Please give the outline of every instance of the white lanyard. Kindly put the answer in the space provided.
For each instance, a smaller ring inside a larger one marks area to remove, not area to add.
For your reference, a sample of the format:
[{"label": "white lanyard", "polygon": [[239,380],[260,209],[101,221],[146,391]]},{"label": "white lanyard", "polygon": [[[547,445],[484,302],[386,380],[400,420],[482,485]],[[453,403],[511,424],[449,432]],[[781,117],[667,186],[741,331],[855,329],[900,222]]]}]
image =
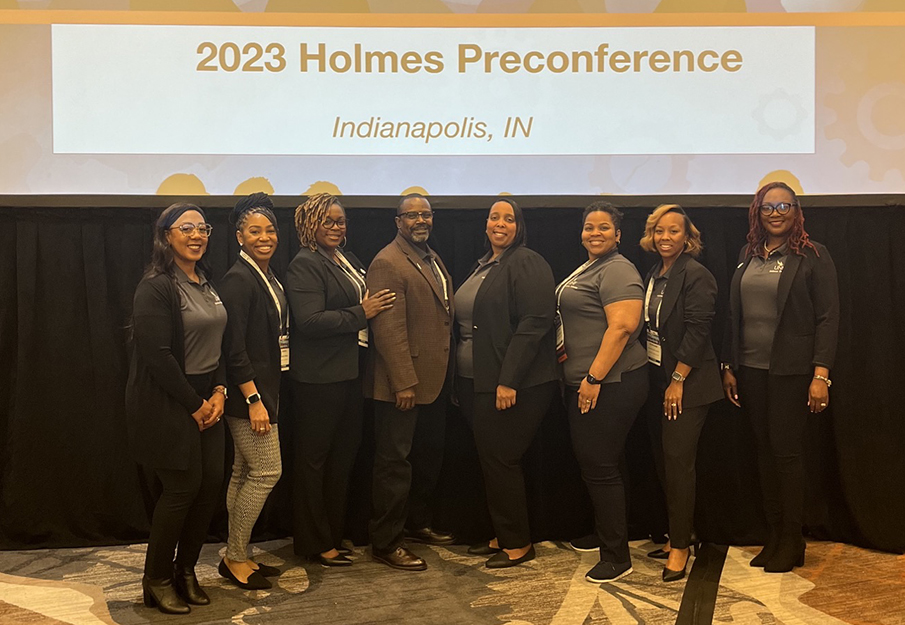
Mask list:
[{"label": "white lanyard", "polygon": [[439,278],[443,293],[445,307],[449,312],[449,305],[448,284],[445,276],[432,255],[429,259],[434,270],[435,275]]},{"label": "white lanyard", "polygon": [[556,289],[557,311],[559,310],[562,294],[565,288],[570,285],[582,274],[600,259],[592,259],[587,261],[569,275]]},{"label": "white lanyard", "polygon": [[568,357],[565,350],[565,341],[564,326],[560,312],[561,298],[565,288],[575,282],[580,275],[586,271],[600,259],[590,259],[583,264],[556,288],[555,294],[556,300],[556,311],[554,320],[557,361],[564,362]]},{"label": "white lanyard", "polygon": [[[648,327],[650,327],[650,323],[649,306],[655,280],[656,279],[652,276],[648,284],[645,297],[644,306],[644,320]],[[663,298],[660,297],[656,312],[655,318],[656,328],[659,329],[660,325],[660,314]]]},{"label": "white lanyard", "polygon": [[[258,265],[244,250],[240,250],[240,256],[252,266],[263,280],[269,291],[273,300],[275,306],[277,310],[280,321],[280,334],[282,335],[286,333],[282,308],[280,301],[274,290],[271,282]],[[278,279],[274,276],[273,280],[276,282],[281,291],[285,293],[285,291]]]},{"label": "white lanyard", "polygon": [[366,285],[364,279],[351,263],[345,257],[339,250],[336,250],[336,256],[339,261],[339,266],[350,279],[350,280],[359,292],[359,304],[363,299],[366,288]]}]

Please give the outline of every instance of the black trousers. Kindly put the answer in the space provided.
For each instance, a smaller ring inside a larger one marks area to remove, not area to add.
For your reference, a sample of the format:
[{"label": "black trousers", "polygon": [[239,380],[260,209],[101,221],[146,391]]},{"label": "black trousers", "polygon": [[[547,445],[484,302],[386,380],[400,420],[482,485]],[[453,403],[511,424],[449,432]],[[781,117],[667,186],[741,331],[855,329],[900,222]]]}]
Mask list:
[{"label": "black trousers", "polygon": [[650,367],[652,371],[651,389],[645,409],[658,476],[666,494],[668,512],[670,545],[679,549],[690,547],[694,523],[696,488],[696,458],[698,442],[709,410],[710,404],[684,409],[676,420],[668,420],[663,414],[663,400],[666,388],[665,382],[658,379],[662,372],[653,370],[660,368]]},{"label": "black trousers", "polygon": [[[224,478],[225,446],[224,424],[222,420],[203,432],[194,432],[186,471],[147,467],[157,498],[152,517],[144,570],[146,576],[153,579],[169,579],[173,576],[174,553],[177,566],[192,568],[196,564],[212,518],[219,505]],[[185,377],[201,397],[210,397],[212,374]],[[191,416],[187,413],[185,418],[191,420]]]},{"label": "black trousers", "polygon": [[781,376],[769,374],[767,370],[740,367],[737,375],[739,398],[743,411],[750,421],[756,440],[758,464],[765,514],[773,536],[784,535],[800,540],[803,522],[804,472],[802,456],[803,438],[809,412],[807,401],[812,375]]},{"label": "black trousers", "polygon": [[310,556],[319,554],[341,545],[345,523],[350,477],[362,438],[363,402],[361,377],[351,380],[333,383],[313,384],[291,381],[293,401],[293,421],[291,429],[293,454],[292,482],[294,550],[297,555]]},{"label": "black trousers", "polygon": [[457,381],[458,396],[463,415],[472,428],[484,478],[489,511],[500,547],[510,549],[523,548],[531,543],[525,484],[521,463],[522,457],[529,447],[548,409],[557,385],[555,381],[517,391],[516,405],[504,411],[496,410],[496,393],[474,393],[474,380],[460,377]]},{"label": "black trousers", "polygon": [[374,433],[375,443],[372,496],[373,500],[373,512],[370,527],[372,547],[379,551],[391,551],[403,543],[405,528],[418,529],[430,526],[432,517],[431,501],[442,469],[446,420],[447,393],[444,389],[432,404],[418,405],[408,411],[397,410],[394,403],[375,401]]},{"label": "black trousers", "polygon": [[647,367],[642,367],[623,374],[620,382],[601,385],[596,407],[585,414],[580,413],[578,405],[578,387],[569,387],[566,398],[573,447],[594,509],[596,530],[600,543],[600,560],[620,564],[630,562],[628,543],[624,481],[620,465],[620,460],[628,433],[646,399],[649,386]]}]

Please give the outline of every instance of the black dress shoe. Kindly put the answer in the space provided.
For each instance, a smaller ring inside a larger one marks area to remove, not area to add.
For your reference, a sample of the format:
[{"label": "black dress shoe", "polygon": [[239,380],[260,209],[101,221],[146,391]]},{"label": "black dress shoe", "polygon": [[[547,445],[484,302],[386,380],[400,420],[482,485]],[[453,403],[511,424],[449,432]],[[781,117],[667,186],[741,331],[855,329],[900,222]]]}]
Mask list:
[{"label": "black dress shoe", "polygon": [[490,558],[486,561],[485,566],[492,569],[512,567],[531,560],[535,559],[536,555],[535,549],[532,544],[528,551],[521,557],[514,559],[510,559],[508,555],[503,551],[501,551]]},{"label": "black dress shoe", "polygon": [[206,605],[210,604],[210,598],[200,586],[197,580],[193,567],[182,567],[174,563],[174,576],[173,578],[174,586],[179,594],[188,604],[195,605]]},{"label": "black dress shoe", "polygon": [[235,585],[244,590],[262,590],[272,588],[271,582],[264,577],[258,570],[249,575],[246,582],[241,582],[232,572],[226,564],[224,560],[221,560],[218,569],[219,574],[230,581]]},{"label": "black dress shoe", "polygon": [[668,559],[669,551],[658,548],[654,550],[647,553],[647,557],[655,559]]},{"label": "black dress shoe", "polygon": [[255,562],[257,567],[256,571],[265,577],[276,577],[281,575],[281,570],[275,567],[263,564],[264,563]]},{"label": "black dress shoe", "polygon": [[684,568],[678,571],[667,568],[664,568],[662,574],[662,580],[667,583],[681,580],[686,577],[687,563],[687,559]]},{"label": "black dress shoe", "polygon": [[483,556],[493,555],[499,553],[502,549],[492,547],[487,543],[482,543],[471,546],[466,550],[469,555]]},{"label": "black dress shoe", "polygon": [[800,567],[804,565],[805,553],[805,543],[801,536],[783,539],[764,567],[764,572],[777,573],[789,572],[795,567]]},{"label": "black dress shoe", "polygon": [[186,614],[190,613],[191,609],[177,592],[171,579],[152,580],[145,575],[142,579],[143,601],[145,606],[153,608],[157,607],[160,612],[167,614]]},{"label": "black dress shoe", "polygon": [[345,567],[350,566],[354,563],[344,555],[340,554],[334,557],[326,557],[321,554],[317,554],[310,558],[325,567]]},{"label": "black dress shoe", "polygon": [[405,530],[405,537],[412,542],[440,546],[449,545],[455,542],[454,536],[450,534],[434,530],[428,527],[416,530]]},{"label": "black dress shoe", "polygon": [[395,569],[417,571],[426,570],[427,566],[425,561],[404,547],[400,546],[393,550],[386,553],[372,548],[372,556],[373,560],[383,563]]},{"label": "black dress shoe", "polygon": [[349,556],[354,554],[353,550],[345,547],[340,547],[335,548],[338,552],[340,555]]}]

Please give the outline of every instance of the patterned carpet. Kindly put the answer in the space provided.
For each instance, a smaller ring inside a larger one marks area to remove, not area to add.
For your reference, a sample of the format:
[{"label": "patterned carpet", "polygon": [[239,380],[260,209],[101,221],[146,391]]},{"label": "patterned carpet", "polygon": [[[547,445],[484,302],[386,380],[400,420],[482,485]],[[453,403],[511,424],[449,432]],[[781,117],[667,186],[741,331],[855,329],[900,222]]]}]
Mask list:
[{"label": "patterned carpet", "polygon": [[371,561],[365,549],[355,548],[353,568],[329,569],[296,559],[287,540],[256,544],[257,559],[285,570],[270,591],[240,591],[216,573],[223,545],[206,545],[196,573],[212,598],[212,605],[194,608],[188,616],[168,616],[142,606],[140,581],[145,545],[83,549],[0,552],[0,625],[197,623],[354,625],[365,623],[537,625],[600,625],[690,623],[796,624],[905,625],[905,558],[834,543],[809,543],[806,566],[786,575],[766,574],[747,565],[755,550],[704,545],[686,581],[666,585],[660,579],[662,563],[643,556],[653,546],[646,542],[632,543],[634,573],[615,583],[593,585],[583,579],[596,560],[596,554],[578,554],[560,543],[538,543],[538,559],[523,566],[493,571],[483,567],[483,559],[467,555],[465,546],[413,548],[430,563],[426,573],[399,572]]}]

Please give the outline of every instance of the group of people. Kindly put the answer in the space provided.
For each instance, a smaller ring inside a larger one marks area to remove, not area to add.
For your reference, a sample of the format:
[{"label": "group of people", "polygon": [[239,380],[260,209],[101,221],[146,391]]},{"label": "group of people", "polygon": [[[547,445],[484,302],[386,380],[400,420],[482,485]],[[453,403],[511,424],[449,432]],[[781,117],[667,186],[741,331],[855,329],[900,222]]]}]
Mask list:
[{"label": "group of people", "polygon": [[292,449],[293,535],[295,552],[329,567],[354,564],[342,543],[349,479],[361,439],[364,397],[373,399],[375,449],[370,530],[372,559],[401,570],[424,570],[428,564],[406,546],[411,542],[448,546],[455,537],[432,527],[430,502],[442,465],[447,403],[456,401],[475,439],[495,537],[467,549],[492,568],[510,567],[534,559],[521,461],[552,401],[561,396],[566,403],[574,451],[593,505],[598,562],[585,577],[594,584],[616,580],[632,572],[620,456],[637,414],[645,413],[668,506],[669,544],[648,555],[664,558],[663,581],[683,579],[694,542],[695,462],[699,437],[710,405],[725,396],[748,416],[754,432],[769,538],[751,564],[778,573],[804,563],[802,439],[808,412],[822,412],[828,405],[839,318],[835,269],[827,249],[808,238],[799,199],[788,185],[776,182],[759,189],[749,209],[749,234],[731,283],[729,324],[720,360],[710,337],[718,286],[712,274],[695,259],[702,250],[701,235],[680,205],[661,205],[648,217],[641,246],[660,260],[644,279],[620,251],[622,211],[603,201],[589,205],[582,216],[581,242],[589,258],[557,286],[547,261],[527,247],[526,223],[518,203],[507,197],[493,202],[486,221],[487,251],[457,290],[440,257],[428,245],[434,218],[428,198],[416,193],[403,197],[396,213],[397,236],[366,267],[345,248],[348,219],[337,197],[314,195],[295,211],[295,225],[302,245],[281,283],[268,267],[279,240],[271,200],[263,193],[240,199],[231,217],[242,252],[215,290],[203,261],[211,228],[200,208],[186,203],[169,206],[155,224],[152,261],[134,296],[132,357],[127,395],[129,439],[137,460],[152,473],[158,490],[142,583],[146,605],[174,614],[210,602],[193,573],[223,483],[224,415],[234,442],[235,459],[228,489],[229,540],[219,573],[243,589],[269,588],[278,570],[247,558],[251,529],[281,472],[277,418],[284,371],[291,388]]}]

